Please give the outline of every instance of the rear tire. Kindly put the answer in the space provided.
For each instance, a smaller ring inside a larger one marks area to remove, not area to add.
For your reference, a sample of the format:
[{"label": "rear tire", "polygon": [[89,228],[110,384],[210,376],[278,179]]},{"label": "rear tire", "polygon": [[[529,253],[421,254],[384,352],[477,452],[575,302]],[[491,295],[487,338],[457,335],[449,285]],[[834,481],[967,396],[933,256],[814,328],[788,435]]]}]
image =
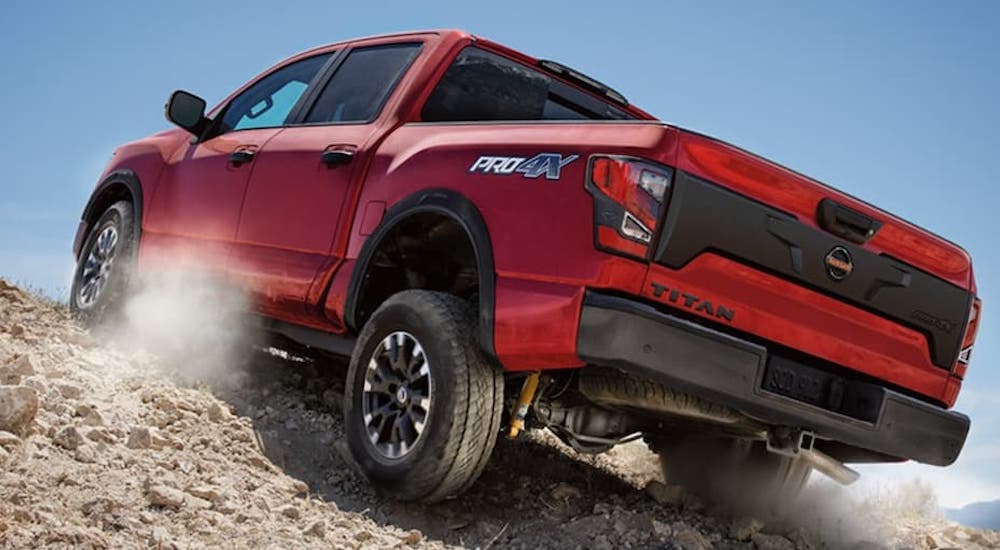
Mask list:
[{"label": "rear tire", "polygon": [[127,201],[119,201],[108,207],[90,230],[82,248],[72,283],[69,301],[71,311],[89,325],[97,325],[104,321],[120,307],[127,292],[134,269],[137,246],[137,232],[132,204]]},{"label": "rear tire", "polygon": [[345,415],[347,443],[362,471],[380,491],[397,500],[437,501],[458,494],[471,486],[482,472],[493,449],[502,416],[503,378],[500,369],[483,354],[476,339],[477,317],[473,305],[453,295],[422,290],[408,290],[393,295],[375,311],[362,330],[350,362],[345,395]]}]

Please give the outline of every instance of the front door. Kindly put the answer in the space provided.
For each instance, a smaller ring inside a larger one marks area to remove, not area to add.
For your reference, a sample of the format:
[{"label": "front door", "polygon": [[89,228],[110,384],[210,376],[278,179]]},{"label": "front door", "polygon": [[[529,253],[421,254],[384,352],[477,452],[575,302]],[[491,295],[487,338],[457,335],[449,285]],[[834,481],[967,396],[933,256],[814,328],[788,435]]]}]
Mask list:
[{"label": "front door", "polygon": [[419,51],[420,43],[393,43],[352,49],[335,65],[332,76],[303,113],[299,124],[286,128],[263,147],[257,158],[244,203],[231,264],[257,296],[257,304],[265,313],[290,320],[307,322],[312,313],[307,307],[309,292],[319,274],[339,259],[335,244],[338,236],[346,236],[351,220],[349,198],[352,185],[359,185],[372,150],[386,130],[379,122],[379,115],[396,85]]},{"label": "front door", "polygon": [[141,262],[162,262],[172,266],[196,266],[214,272],[224,271],[236,234],[245,193],[258,156],[264,145],[279,134],[311,82],[332,54],[327,53],[286,64],[263,76],[235,97],[216,117],[205,139],[180,148],[166,164],[148,208]]}]

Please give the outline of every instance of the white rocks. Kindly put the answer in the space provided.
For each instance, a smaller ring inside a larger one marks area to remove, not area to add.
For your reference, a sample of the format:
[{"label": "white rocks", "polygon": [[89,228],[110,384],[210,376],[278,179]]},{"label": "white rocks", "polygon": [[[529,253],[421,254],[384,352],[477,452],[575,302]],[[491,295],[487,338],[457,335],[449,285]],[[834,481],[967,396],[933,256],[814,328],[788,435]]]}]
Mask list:
[{"label": "white rocks", "polygon": [[301,497],[307,495],[309,490],[309,486],[304,482],[297,479],[293,479],[289,485],[289,489],[293,496]]},{"label": "white rocks", "polygon": [[68,450],[75,450],[84,444],[86,441],[80,430],[74,426],[65,426],[57,432],[52,441],[57,445]]},{"label": "white rocks", "polygon": [[91,408],[83,417],[83,423],[88,426],[99,427],[107,426],[107,422],[103,414],[97,408]]},{"label": "white rocks", "polygon": [[191,495],[187,495],[185,499],[185,504],[190,507],[195,508],[199,510],[207,510],[212,508],[212,503],[208,501]]},{"label": "white rocks", "polygon": [[301,517],[301,513],[298,507],[292,504],[288,504],[280,507],[275,511],[279,514],[290,519],[296,520]]},{"label": "white rocks", "polygon": [[219,402],[214,402],[208,407],[207,412],[210,420],[214,422],[226,422],[232,418],[232,415],[227,407],[222,406]]},{"label": "white rocks", "polygon": [[44,395],[49,389],[47,379],[41,375],[23,376],[20,383],[22,385],[36,390],[39,395]]},{"label": "white rocks", "polygon": [[569,500],[579,498],[582,496],[581,490],[575,486],[567,483],[557,483],[550,491],[552,498],[558,500]]},{"label": "white rocks", "polygon": [[101,442],[111,444],[117,443],[118,439],[106,429],[102,427],[90,428],[86,433],[86,438],[96,442]]},{"label": "white rocks", "polygon": [[60,335],[59,338],[63,343],[85,347],[91,347],[96,343],[90,336],[85,333],[73,331],[68,332]]},{"label": "white rocks", "polygon": [[668,537],[672,535],[672,531],[671,527],[667,524],[660,521],[654,519],[652,522],[653,533],[658,539],[662,539]]},{"label": "white rocks", "polygon": [[993,538],[992,542],[983,532],[971,532],[967,533],[970,542],[986,547],[990,547],[991,546],[996,547],[996,541],[998,532],[992,530]]},{"label": "white rocks", "polygon": [[0,430],[22,435],[34,419],[38,411],[39,405],[38,395],[34,389],[23,386],[0,386]]},{"label": "white rocks", "polygon": [[274,467],[269,460],[265,457],[256,453],[246,457],[246,462],[251,465],[262,470],[269,472],[274,471]]},{"label": "white rocks", "polygon": [[748,541],[762,529],[764,525],[761,521],[751,517],[741,517],[734,520],[731,524],[729,530],[729,537],[738,541],[744,542]]},{"label": "white rocks", "polygon": [[130,433],[126,446],[131,449],[147,449],[153,447],[153,429],[149,427],[138,427],[133,429]]},{"label": "white rocks", "polygon": [[173,400],[166,396],[161,395],[153,398],[153,402],[157,409],[165,412],[172,413],[176,413],[178,410],[177,404]]},{"label": "white rocks", "polygon": [[72,400],[79,399],[83,392],[82,388],[80,386],[70,383],[63,382],[56,384],[56,387],[63,398]]},{"label": "white rocks", "polygon": [[83,445],[75,450],[74,459],[79,462],[88,464],[97,463],[99,460],[97,452],[93,445]]},{"label": "white rocks", "polygon": [[684,550],[707,550],[711,547],[700,532],[689,526],[678,524],[673,525],[673,534],[671,542]]},{"label": "white rocks", "polygon": [[101,497],[94,500],[88,501],[81,506],[81,510],[85,516],[97,513],[102,514],[112,513],[114,511],[122,508],[121,503],[105,497]]},{"label": "white rocks", "polygon": [[214,504],[213,509],[221,514],[229,516],[237,513],[240,508],[234,504],[224,499]]},{"label": "white rocks", "polygon": [[21,439],[16,435],[12,433],[5,431],[0,431],[0,447],[4,447],[17,445],[21,443]]},{"label": "white rocks", "polygon": [[191,487],[186,489],[187,493],[198,498],[211,502],[215,502],[220,500],[221,495],[215,487],[209,486],[202,485]]},{"label": "white rocks", "polygon": [[400,539],[402,543],[411,546],[415,546],[419,544],[423,539],[423,534],[420,530],[412,529],[405,535]]},{"label": "white rocks", "polygon": [[159,449],[168,446],[169,442],[166,438],[160,436],[155,428],[148,426],[140,426],[132,429],[126,444],[129,449]]},{"label": "white rocks", "polygon": [[319,538],[324,538],[326,534],[326,524],[323,520],[319,520],[314,523],[302,532],[306,535],[313,536]]},{"label": "white rocks", "polygon": [[179,509],[184,506],[186,499],[185,493],[173,488],[162,485],[154,485],[149,488],[147,492],[147,497],[151,505],[167,508]]},{"label": "white rocks", "polygon": [[779,535],[756,533],[751,538],[755,548],[762,550],[795,550],[795,545],[788,539]]},{"label": "white rocks", "polygon": [[686,496],[686,492],[682,486],[676,485],[667,485],[655,480],[647,483],[644,490],[652,499],[661,504],[673,506],[680,506]]},{"label": "white rocks", "polygon": [[36,372],[35,362],[32,356],[27,354],[18,357],[7,364],[0,367],[0,384],[13,385],[17,385],[21,383],[23,378],[34,375]]}]

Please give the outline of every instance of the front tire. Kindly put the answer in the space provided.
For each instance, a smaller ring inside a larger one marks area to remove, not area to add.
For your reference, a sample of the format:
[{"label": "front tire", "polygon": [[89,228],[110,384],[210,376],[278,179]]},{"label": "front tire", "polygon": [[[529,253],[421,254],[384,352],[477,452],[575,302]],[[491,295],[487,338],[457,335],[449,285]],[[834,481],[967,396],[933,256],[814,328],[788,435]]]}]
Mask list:
[{"label": "front tire", "polygon": [[134,267],[137,244],[137,233],[132,204],[127,201],[119,201],[108,207],[92,227],[84,243],[74,275],[69,301],[71,311],[88,324],[95,325],[103,321],[120,306],[129,284]]},{"label": "front tire", "polygon": [[345,397],[346,442],[361,469],[379,490],[398,500],[439,501],[469,488],[484,470],[500,429],[503,398],[503,377],[498,367],[482,353],[477,341],[475,308],[468,302],[446,293],[410,289],[392,296],[378,308],[361,331],[349,367]]}]

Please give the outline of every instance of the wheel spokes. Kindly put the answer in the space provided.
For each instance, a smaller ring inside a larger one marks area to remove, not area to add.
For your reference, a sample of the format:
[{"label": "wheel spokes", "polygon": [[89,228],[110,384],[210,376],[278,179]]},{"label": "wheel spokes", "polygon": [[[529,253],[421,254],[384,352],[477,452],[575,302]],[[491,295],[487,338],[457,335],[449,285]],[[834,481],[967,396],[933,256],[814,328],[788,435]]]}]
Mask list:
[{"label": "wheel spokes", "polygon": [[81,306],[88,307],[95,303],[106,286],[113,266],[116,249],[119,239],[119,235],[116,226],[112,225],[105,228],[98,234],[86,256],[80,275],[80,282],[78,294],[78,301]]},{"label": "wheel spokes", "polygon": [[431,406],[431,389],[430,366],[423,348],[413,335],[407,332],[397,331],[386,336],[378,345],[368,363],[363,382],[362,402],[364,423],[371,443],[380,454],[393,459],[401,457],[414,447],[424,430]]}]

